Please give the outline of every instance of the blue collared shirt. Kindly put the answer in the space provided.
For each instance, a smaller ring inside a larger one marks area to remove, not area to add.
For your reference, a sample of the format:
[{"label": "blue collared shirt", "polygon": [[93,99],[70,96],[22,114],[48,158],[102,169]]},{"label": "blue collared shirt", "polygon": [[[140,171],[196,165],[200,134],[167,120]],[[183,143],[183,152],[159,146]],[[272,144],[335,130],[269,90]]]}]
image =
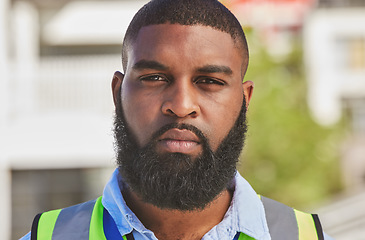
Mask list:
[{"label": "blue collared shirt", "polygon": [[[242,232],[256,239],[265,240],[271,239],[266,221],[264,209],[261,201],[248,182],[237,173],[235,178],[232,184],[234,189],[235,189],[232,202],[223,220],[209,231],[201,240],[208,240],[212,239],[221,240],[232,240],[237,233],[238,232]],[[120,191],[124,186],[123,182],[117,170],[116,170],[104,190],[102,204],[108,211],[113,218],[121,235],[125,235],[133,231],[134,238],[137,240],[157,239],[152,231],[148,230],[144,226],[132,211],[127,206]]]},{"label": "blue collared shirt", "polygon": [[[237,172],[232,185],[234,192],[231,204],[222,221],[205,234],[202,240],[232,240],[236,236],[237,232],[242,232],[258,240],[269,240],[271,239],[266,221],[265,213],[263,205],[258,196],[249,183]],[[114,220],[117,228],[119,232],[122,236],[132,232],[134,236],[135,240],[157,240],[153,232],[144,227],[144,226],[134,213],[128,208],[120,191],[125,187],[117,168],[104,189],[102,204]],[[29,233],[20,240],[30,240],[30,235]],[[332,239],[325,234],[325,240],[330,240]]]}]

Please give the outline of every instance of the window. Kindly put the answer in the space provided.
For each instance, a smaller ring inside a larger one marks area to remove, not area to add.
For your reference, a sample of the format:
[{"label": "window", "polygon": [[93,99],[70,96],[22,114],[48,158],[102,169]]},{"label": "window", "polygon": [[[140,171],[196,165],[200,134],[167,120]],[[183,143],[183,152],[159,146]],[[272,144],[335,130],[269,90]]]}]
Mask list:
[{"label": "window", "polygon": [[35,215],[44,211],[66,207],[96,198],[102,194],[103,188],[110,174],[110,170],[100,169],[48,169],[44,170],[16,170],[12,171],[12,239],[18,239],[30,231],[32,221]]}]

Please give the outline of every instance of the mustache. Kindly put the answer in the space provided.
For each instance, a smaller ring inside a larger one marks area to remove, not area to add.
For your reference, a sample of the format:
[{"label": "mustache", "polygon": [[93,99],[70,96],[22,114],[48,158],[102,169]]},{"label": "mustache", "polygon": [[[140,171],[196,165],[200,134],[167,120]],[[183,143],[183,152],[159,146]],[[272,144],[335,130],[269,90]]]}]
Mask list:
[{"label": "mustache", "polygon": [[168,124],[167,124],[162,127],[153,134],[150,141],[154,143],[158,141],[159,137],[169,130],[173,129],[186,130],[193,132],[199,139],[202,145],[205,146],[209,147],[209,143],[208,139],[201,130],[193,125],[184,123],[170,123]]}]

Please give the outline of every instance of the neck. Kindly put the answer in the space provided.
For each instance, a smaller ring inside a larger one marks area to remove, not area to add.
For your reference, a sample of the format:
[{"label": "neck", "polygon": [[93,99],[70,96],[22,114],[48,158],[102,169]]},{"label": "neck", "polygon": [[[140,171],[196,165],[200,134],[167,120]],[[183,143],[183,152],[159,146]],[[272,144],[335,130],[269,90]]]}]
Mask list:
[{"label": "neck", "polygon": [[200,239],[211,229],[220,222],[221,222],[230,205],[232,197],[232,193],[226,189],[222,192],[207,206],[203,209],[188,211],[184,211],[159,208],[149,203],[144,202],[133,192],[127,189],[123,191],[123,195],[128,206],[136,215],[146,228],[154,232],[154,233],[159,240],[170,239],[191,239],[189,240]]}]

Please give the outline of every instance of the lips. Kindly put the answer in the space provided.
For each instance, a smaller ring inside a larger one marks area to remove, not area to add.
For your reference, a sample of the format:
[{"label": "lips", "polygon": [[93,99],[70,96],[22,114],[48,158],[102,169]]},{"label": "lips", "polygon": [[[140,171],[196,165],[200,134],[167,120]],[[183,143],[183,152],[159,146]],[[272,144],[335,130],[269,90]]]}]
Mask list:
[{"label": "lips", "polygon": [[175,128],[167,131],[164,134],[163,133],[159,139],[160,140],[168,140],[185,141],[189,141],[199,143],[200,141],[198,137],[192,132],[189,130],[184,129],[180,130],[180,129]]},{"label": "lips", "polygon": [[178,152],[188,154],[192,154],[196,153],[201,150],[200,149],[200,140],[197,136],[197,135],[190,131],[190,130],[173,128],[167,131],[158,138],[158,143],[160,150],[168,152]]}]

